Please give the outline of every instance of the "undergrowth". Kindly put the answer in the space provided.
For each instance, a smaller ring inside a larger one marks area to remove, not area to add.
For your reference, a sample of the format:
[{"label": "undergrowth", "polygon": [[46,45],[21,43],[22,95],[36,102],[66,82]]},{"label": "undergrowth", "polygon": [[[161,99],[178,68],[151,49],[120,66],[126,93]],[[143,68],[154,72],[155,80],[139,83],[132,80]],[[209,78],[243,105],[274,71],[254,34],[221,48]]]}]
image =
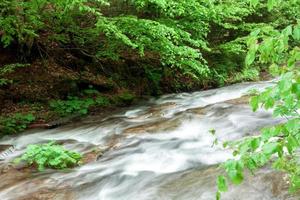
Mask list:
[{"label": "undergrowth", "polygon": [[45,168],[60,169],[64,169],[74,167],[79,164],[80,161],[82,157],[79,153],[72,151],[66,150],[63,146],[59,145],[54,142],[51,142],[47,144],[41,144],[29,145],[26,150],[24,154],[19,158],[14,161],[17,163],[21,161],[25,161],[28,165],[37,167],[39,171],[43,171]]},{"label": "undergrowth", "polygon": [[22,131],[26,129],[29,124],[35,120],[35,116],[32,115],[34,114],[25,114],[17,113],[11,116],[0,116],[0,136],[11,134],[14,134]]}]

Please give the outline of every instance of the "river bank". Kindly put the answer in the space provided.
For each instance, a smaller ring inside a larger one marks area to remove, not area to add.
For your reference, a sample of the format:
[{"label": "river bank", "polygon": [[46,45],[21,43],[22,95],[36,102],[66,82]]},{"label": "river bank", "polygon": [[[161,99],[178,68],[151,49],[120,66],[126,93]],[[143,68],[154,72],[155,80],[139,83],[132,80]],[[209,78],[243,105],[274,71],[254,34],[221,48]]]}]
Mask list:
[{"label": "river bank", "polygon": [[[51,128],[78,120],[88,114],[90,115],[102,113],[104,114],[135,104],[140,101],[161,94],[184,91],[188,92],[218,87],[215,83],[211,82],[204,85],[192,79],[175,72],[175,76],[166,77],[155,84],[143,75],[138,79],[136,74],[126,74],[128,71],[120,72],[111,72],[107,74],[95,71],[94,64],[83,63],[84,67],[78,67],[80,62],[77,58],[70,57],[62,63],[54,59],[50,60],[43,60],[37,59],[33,61],[27,66],[18,67],[12,71],[6,74],[6,78],[10,80],[11,84],[0,86],[0,101],[1,105],[0,112],[0,136],[19,133],[29,128]],[[9,53],[1,52],[1,64],[9,63],[18,61]],[[260,74],[260,79],[263,80],[270,77],[265,71]],[[228,80],[227,84],[233,84],[232,80]],[[121,64],[116,64],[118,69]],[[124,65],[125,69],[129,67]]]}]

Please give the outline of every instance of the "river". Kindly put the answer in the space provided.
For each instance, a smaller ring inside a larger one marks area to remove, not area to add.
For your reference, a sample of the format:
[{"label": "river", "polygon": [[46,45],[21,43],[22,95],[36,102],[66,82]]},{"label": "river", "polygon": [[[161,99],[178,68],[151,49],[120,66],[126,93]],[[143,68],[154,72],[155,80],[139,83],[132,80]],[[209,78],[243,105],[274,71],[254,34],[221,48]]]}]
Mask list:
[{"label": "river", "polygon": [[[88,163],[73,169],[63,171],[47,170],[42,172],[32,171],[20,172],[16,170],[2,170],[0,189],[0,200],[67,199],[76,200],[215,200],[216,187],[215,183],[216,177],[221,172],[216,165],[232,157],[231,152],[223,149],[218,145],[213,145],[214,138],[208,131],[213,128],[219,141],[232,141],[258,133],[262,127],[283,122],[278,118],[273,118],[271,112],[262,110],[253,113],[247,102],[247,98],[242,97],[251,89],[261,90],[274,84],[271,80],[270,82],[243,83],[221,88],[191,93],[170,94],[143,102],[138,105],[115,112],[106,117],[90,116],[79,122],[49,130],[30,130],[21,135],[2,138],[0,145],[12,145],[15,149],[0,162],[0,166],[9,166],[10,161],[24,152],[27,145],[46,142],[54,140],[64,144],[66,148],[78,151],[84,154],[100,149],[104,150],[103,155]],[[267,167],[258,171],[254,176],[248,174],[244,183],[239,186],[233,186],[222,196],[224,200],[285,200],[300,199],[288,194],[285,174],[275,172]]]}]

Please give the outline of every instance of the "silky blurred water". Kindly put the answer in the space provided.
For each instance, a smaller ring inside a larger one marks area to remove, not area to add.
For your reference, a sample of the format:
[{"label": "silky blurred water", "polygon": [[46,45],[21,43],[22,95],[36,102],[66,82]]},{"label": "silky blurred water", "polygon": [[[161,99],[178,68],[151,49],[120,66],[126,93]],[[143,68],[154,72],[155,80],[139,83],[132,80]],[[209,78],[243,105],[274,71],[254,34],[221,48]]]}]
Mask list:
[{"label": "silky blurred water", "polygon": [[[215,128],[217,138],[221,141],[236,140],[249,135],[255,134],[264,126],[280,123],[283,119],[274,119],[270,112],[262,110],[253,113],[247,104],[227,100],[238,99],[252,89],[262,90],[272,85],[271,82],[243,83],[217,89],[191,93],[171,94],[144,102],[140,105],[115,113],[105,118],[96,116],[87,118],[81,122],[50,130],[32,130],[20,136],[4,138],[0,141],[1,145],[15,145],[16,151],[8,156],[2,163],[6,163],[22,153],[28,144],[41,143],[54,140],[63,141],[66,148],[82,152],[88,152],[95,148],[109,149],[98,160],[66,172],[50,170],[40,173],[36,173],[29,179],[22,180],[1,190],[0,191],[0,200],[11,200],[20,199],[26,195],[46,189],[54,191],[63,188],[68,188],[73,194],[71,199],[94,200],[176,200],[206,200],[215,199],[215,178],[220,172],[215,165],[226,160],[231,157],[231,152],[225,151],[218,146],[213,146],[214,137],[208,131]],[[269,169],[263,169],[239,187],[233,187],[223,195],[223,199],[254,200],[289,199],[290,197],[284,189],[276,193],[272,184],[282,178]]]}]

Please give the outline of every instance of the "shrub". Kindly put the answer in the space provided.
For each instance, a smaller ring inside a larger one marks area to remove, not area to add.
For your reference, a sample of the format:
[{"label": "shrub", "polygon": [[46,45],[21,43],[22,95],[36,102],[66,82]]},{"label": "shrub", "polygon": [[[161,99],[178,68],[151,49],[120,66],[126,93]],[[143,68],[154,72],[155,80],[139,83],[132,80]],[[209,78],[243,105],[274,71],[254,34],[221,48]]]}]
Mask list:
[{"label": "shrub", "polygon": [[108,98],[103,96],[99,96],[97,97],[96,97],[94,101],[96,106],[104,106],[102,107],[110,105],[110,102]]},{"label": "shrub", "polygon": [[14,115],[9,117],[0,117],[0,133],[5,134],[13,134],[25,130],[29,124],[35,120],[35,117],[31,114],[24,114],[18,113]]},{"label": "shrub", "polygon": [[45,168],[60,169],[64,169],[72,167],[78,165],[82,157],[79,153],[67,150],[63,147],[59,145],[54,142],[49,142],[51,143],[45,144],[29,145],[26,150],[26,151],[21,157],[16,160],[16,162],[23,161],[24,161],[30,165],[32,165],[37,166],[40,171],[44,170]]},{"label": "shrub", "polygon": [[236,74],[233,80],[233,82],[250,81],[258,81],[259,79],[259,70],[254,68],[245,68],[243,71]]},{"label": "shrub", "polygon": [[88,113],[88,110],[90,106],[95,104],[94,100],[90,98],[84,99],[80,99],[77,97],[69,97],[68,100],[55,100],[50,102],[50,106],[54,111],[58,113],[62,116],[66,116],[72,114],[79,114],[84,115]]},{"label": "shrub", "polygon": [[110,102],[108,98],[97,94],[98,95],[94,97],[84,98],[80,99],[79,97],[68,97],[68,100],[54,100],[50,102],[50,108],[60,115],[63,116],[67,116],[71,114],[77,114],[84,115],[88,113],[90,107],[93,106],[99,106],[103,107],[107,106],[111,103]]}]

